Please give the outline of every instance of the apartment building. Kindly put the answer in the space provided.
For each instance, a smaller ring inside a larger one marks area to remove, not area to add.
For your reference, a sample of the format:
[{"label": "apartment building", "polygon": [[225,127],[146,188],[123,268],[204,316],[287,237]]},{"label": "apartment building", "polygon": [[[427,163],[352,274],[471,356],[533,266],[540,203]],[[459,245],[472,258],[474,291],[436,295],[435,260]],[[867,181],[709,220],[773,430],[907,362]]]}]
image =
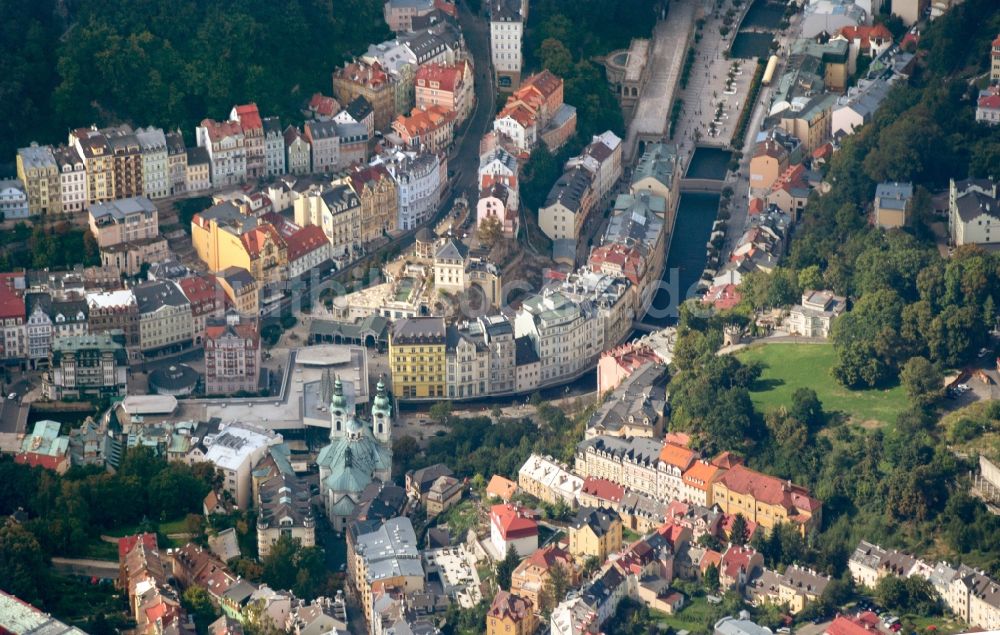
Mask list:
[{"label": "apartment building", "polygon": [[18,219],[27,219],[30,215],[30,211],[27,192],[22,182],[17,179],[0,180],[0,212],[5,220]]},{"label": "apartment building", "polygon": [[312,171],[311,164],[311,150],[310,143],[296,127],[290,125],[283,131],[283,139],[285,151],[285,162],[287,173],[295,175],[307,174]]},{"label": "apartment building", "polygon": [[314,547],[316,543],[315,537],[316,521],[312,506],[309,485],[293,471],[285,446],[272,446],[262,460],[254,466],[252,479],[257,520],[257,544],[259,557],[263,558],[269,555],[271,547],[282,537],[289,536],[303,547]]},{"label": "apartment building", "polygon": [[446,393],[446,351],[447,335],[444,319],[439,317],[423,317],[400,320],[395,323],[390,334],[389,353],[389,361],[393,384],[393,394],[399,398],[444,398]]},{"label": "apartment building", "polygon": [[232,423],[222,427],[214,437],[206,436],[204,442],[208,449],[203,460],[212,464],[223,473],[223,489],[231,494],[238,507],[244,510],[248,509],[253,495],[252,468],[259,463],[270,447],[284,442],[282,436],[278,433],[245,423]]},{"label": "apartment building", "polygon": [[112,331],[121,331],[124,335],[124,343],[129,354],[130,360],[134,359],[140,347],[139,309],[133,290],[120,290],[110,292],[88,293],[86,297],[87,305],[88,331],[93,334],[105,333]]},{"label": "apartment building", "polygon": [[603,349],[603,326],[595,319],[596,309],[590,304],[581,305],[574,302],[563,293],[547,290],[540,295],[534,295],[524,301],[514,320],[515,337],[528,336],[541,362],[541,379],[542,386],[553,381],[572,377],[584,371]]},{"label": "apartment building", "polygon": [[187,159],[185,169],[184,191],[189,192],[196,192],[206,190],[212,188],[211,171],[212,161],[207,148],[201,147],[195,147],[187,150],[186,155]]},{"label": "apartment building", "polygon": [[350,183],[360,202],[361,207],[360,222],[360,243],[366,244],[383,237],[397,228],[399,201],[399,192],[396,182],[384,165],[376,164],[368,166],[355,166],[349,173]]},{"label": "apartment building", "polygon": [[475,102],[473,67],[467,59],[448,65],[431,63],[420,66],[416,72],[414,80],[415,98],[415,107],[423,109],[436,105],[456,113],[456,125],[463,123],[471,113]]},{"label": "apartment building", "polygon": [[162,129],[151,126],[147,128],[138,128],[135,133],[140,148],[143,195],[149,198],[164,198],[170,195],[171,187],[168,149],[165,135]]},{"label": "apartment building", "polygon": [[194,337],[191,305],[178,284],[173,281],[165,280],[144,283],[136,286],[133,290],[138,308],[139,320],[139,339],[141,352],[146,356],[166,352],[175,352],[191,345]]},{"label": "apartment building", "polygon": [[205,357],[205,392],[209,395],[229,395],[241,392],[256,393],[259,388],[260,362],[261,353],[258,321],[253,318],[242,318],[237,314],[228,314],[221,320],[212,320],[205,329],[204,353]]},{"label": "apartment building", "polygon": [[171,195],[177,195],[185,192],[186,175],[188,158],[183,136],[179,131],[165,133],[165,140],[167,145],[168,165],[168,177]]},{"label": "apartment building", "polygon": [[364,97],[371,105],[374,112],[373,125],[376,130],[383,130],[387,128],[396,114],[396,97],[393,80],[377,61],[370,64],[357,59],[334,71],[332,80],[334,96],[342,103],[349,103],[359,96]]},{"label": "apartment building", "polygon": [[522,0],[491,0],[489,4],[491,58],[497,84],[500,90],[512,91],[517,89],[520,84],[520,79],[523,62],[522,43],[524,23],[526,16],[522,15]]},{"label": "apartment building", "polygon": [[384,165],[397,183],[399,207],[397,213],[397,228],[403,230],[412,229],[433,215],[439,207],[442,194],[447,183],[447,160],[445,156],[426,152],[398,151],[389,155],[378,157],[374,163]]},{"label": "apartment building", "polygon": [[100,248],[146,239],[156,238],[159,233],[157,208],[147,197],[135,197],[90,205],[88,210],[90,230]]},{"label": "apartment building", "polygon": [[576,561],[581,564],[591,557],[596,557],[599,562],[605,562],[609,555],[620,550],[622,545],[622,525],[621,520],[617,513],[610,509],[604,508],[581,507],[569,525],[569,551]]},{"label": "apartment building", "polygon": [[949,196],[948,223],[951,242],[955,247],[969,244],[989,244],[1000,242],[1000,199],[996,181],[992,179],[969,179],[958,181],[951,179],[949,185]]},{"label": "apartment building", "polygon": [[598,199],[594,186],[594,174],[579,165],[563,173],[550,190],[542,207],[538,210],[539,226],[543,233],[553,241],[566,240],[576,243],[583,225]]},{"label": "apartment building", "polygon": [[191,305],[193,338],[196,346],[201,345],[205,337],[206,327],[209,322],[221,319],[224,315],[224,294],[217,288],[215,277],[209,274],[187,276],[179,280],[178,284]]},{"label": "apartment building", "polygon": [[413,18],[426,15],[435,10],[435,0],[388,0],[384,6],[384,18],[390,29],[395,32],[411,31]]},{"label": "apartment building", "polygon": [[264,137],[264,159],[266,176],[271,177],[286,174],[286,158],[284,137],[279,117],[263,117],[262,121]]},{"label": "apartment building", "polygon": [[102,130],[112,155],[113,192],[112,197],[116,199],[142,196],[145,191],[143,183],[143,152],[138,137],[129,126],[122,126],[107,128]]},{"label": "apartment building", "polygon": [[246,160],[246,174],[248,178],[260,178],[267,175],[266,165],[264,129],[258,108],[255,103],[237,105],[232,108],[229,117],[230,121],[238,122],[243,134]]},{"label": "apartment building", "polygon": [[241,125],[235,121],[220,122],[207,118],[202,120],[196,131],[196,140],[198,147],[204,148],[209,154],[212,187],[220,187],[239,184],[247,179],[248,152],[246,139]]},{"label": "apartment building", "polygon": [[86,198],[87,204],[112,200],[114,196],[114,162],[111,149],[104,134],[100,132],[94,127],[73,130],[69,135],[69,144],[77,149],[78,154],[82,157],[85,166],[86,178]]},{"label": "apartment building", "polygon": [[318,226],[328,240],[334,257],[350,257],[361,247],[362,215],[362,204],[357,194],[348,183],[337,183],[297,198],[294,203],[295,222],[301,226]]},{"label": "apartment building", "polygon": [[62,337],[54,340],[49,355],[49,368],[43,375],[43,395],[49,400],[100,398],[125,396],[127,389],[127,355],[124,344],[124,332],[116,330],[110,330],[103,333]]},{"label": "apartment building", "polygon": [[50,146],[40,146],[33,141],[28,147],[20,148],[17,153],[16,164],[17,177],[27,190],[29,215],[53,213],[62,211],[61,197],[60,170]]},{"label": "apartment building", "polygon": [[728,515],[742,514],[748,521],[753,522],[766,531],[781,523],[795,525],[804,536],[812,529],[820,527],[822,514],[822,503],[811,496],[806,489],[793,483],[754,471],[742,465],[737,465],[730,469],[713,484],[713,501]]},{"label": "apartment building", "polygon": [[569,470],[568,466],[560,463],[551,457],[532,454],[520,468],[518,474],[518,487],[527,494],[550,504],[560,501],[570,506],[575,506],[583,485],[583,479]]},{"label": "apartment building", "polygon": [[59,170],[61,203],[63,213],[74,213],[82,211],[87,206],[87,180],[86,167],[82,158],[76,148],[72,146],[59,146],[52,151]]},{"label": "apartment building", "polygon": [[439,152],[447,150],[453,141],[456,116],[454,111],[448,110],[441,106],[432,106],[425,108],[414,108],[408,116],[398,115],[391,127],[399,136],[405,146],[412,148],[423,148],[430,152]]}]

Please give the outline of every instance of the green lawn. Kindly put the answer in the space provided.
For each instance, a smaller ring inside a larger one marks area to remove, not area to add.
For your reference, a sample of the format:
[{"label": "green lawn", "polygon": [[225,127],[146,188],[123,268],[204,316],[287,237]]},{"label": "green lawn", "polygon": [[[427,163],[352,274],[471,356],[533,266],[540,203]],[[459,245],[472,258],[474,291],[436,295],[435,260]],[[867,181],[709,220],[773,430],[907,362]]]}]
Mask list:
[{"label": "green lawn", "polygon": [[706,625],[715,619],[718,610],[707,602],[706,598],[703,596],[692,599],[677,613],[670,615],[656,611],[650,611],[657,623],[663,625],[668,625],[676,631],[681,630],[688,630],[694,633],[707,633]]},{"label": "green lawn", "polygon": [[738,352],[737,356],[744,362],[757,361],[764,365],[763,373],[751,392],[751,397],[756,407],[764,412],[790,404],[793,392],[800,387],[811,387],[817,394],[827,412],[839,412],[859,423],[871,421],[890,423],[894,421],[897,414],[906,408],[908,399],[904,389],[899,386],[886,390],[869,390],[857,391],[848,389],[839,384],[829,373],[835,361],[835,353],[832,344],[770,344],[754,346]]}]

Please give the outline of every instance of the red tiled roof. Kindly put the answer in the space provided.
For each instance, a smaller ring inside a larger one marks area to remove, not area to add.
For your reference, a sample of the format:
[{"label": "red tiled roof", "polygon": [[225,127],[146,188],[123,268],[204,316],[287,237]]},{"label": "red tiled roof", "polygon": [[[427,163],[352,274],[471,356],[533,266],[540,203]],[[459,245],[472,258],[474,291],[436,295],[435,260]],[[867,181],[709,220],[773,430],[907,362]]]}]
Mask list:
[{"label": "red tiled roof", "polygon": [[677,467],[682,471],[688,469],[697,458],[697,454],[688,448],[670,443],[665,443],[659,455],[659,460],[669,465]]},{"label": "red tiled roof", "polygon": [[360,196],[365,186],[370,183],[378,181],[384,178],[392,178],[386,167],[382,164],[362,166],[355,166],[350,173],[351,184],[355,192]]},{"label": "red tiled roof", "polygon": [[[731,530],[736,518],[736,514],[725,514],[719,526],[727,537],[730,536]],[[748,537],[753,534],[757,527],[757,523],[749,520],[745,519]]]},{"label": "red tiled roof", "polygon": [[743,459],[737,456],[728,450],[724,452],[720,452],[718,456],[711,460],[713,465],[724,470],[730,470],[739,465],[743,465]]},{"label": "red tiled roof", "polygon": [[535,89],[545,98],[558,90],[563,83],[563,80],[546,69],[529,77],[523,81],[521,86],[515,94],[520,98],[522,93],[527,93],[529,89]]},{"label": "red tiled roof", "polygon": [[587,477],[584,481],[582,487],[582,492],[596,497],[602,500],[620,502],[626,492],[623,487],[605,479],[593,477]]},{"label": "red tiled roof", "polygon": [[824,159],[829,158],[833,151],[833,147],[830,142],[826,142],[815,149],[812,153],[812,157],[818,159]]},{"label": "red tiled roof", "polygon": [[664,537],[672,546],[676,552],[679,546],[678,542],[688,530],[687,528],[673,522],[669,522],[657,528],[657,533]]},{"label": "red tiled roof", "polygon": [[157,536],[153,533],[142,533],[123,537],[118,540],[118,548],[119,560],[124,559],[127,554],[132,551],[136,544],[142,543],[143,545],[152,550],[157,550]]},{"label": "red tiled roof", "polygon": [[518,485],[514,482],[499,475],[493,475],[486,489],[487,494],[493,495],[505,501],[509,501],[510,497],[516,492]]},{"label": "red tiled roof", "polygon": [[26,465],[33,467],[41,467],[55,471],[58,471],[64,462],[68,462],[68,456],[54,456],[32,452],[20,452],[14,456],[15,463]]},{"label": "red tiled roof", "polygon": [[699,568],[703,573],[710,566],[714,564],[716,567],[721,569],[721,562],[722,556],[719,552],[709,549],[705,551],[699,564]]},{"label": "red tiled roof", "polygon": [[433,105],[425,109],[414,108],[409,116],[398,115],[392,126],[397,132],[404,133],[411,137],[422,135],[440,128],[455,120],[456,113],[439,105]]},{"label": "red tiled roof", "polygon": [[866,628],[861,620],[853,619],[842,615],[836,617],[827,628],[825,632],[826,635],[870,635],[873,631]]},{"label": "red tiled roof", "polygon": [[243,105],[237,105],[235,108],[239,122],[243,129],[247,130],[251,129],[256,130],[262,130],[263,126],[257,105],[254,103]]},{"label": "red tiled roof", "polygon": [[431,87],[432,82],[437,82],[435,89],[449,92],[453,92],[460,83],[465,74],[466,60],[453,65],[427,64],[420,67],[415,75],[415,87]]},{"label": "red tiled roof", "polygon": [[179,284],[184,294],[193,305],[203,303],[214,298],[216,293],[216,286],[214,277],[207,275],[200,276],[190,276],[180,280]]},{"label": "red tiled roof", "polygon": [[300,229],[291,235],[285,237],[288,253],[287,255],[289,263],[330,243],[320,227],[315,225],[309,225]]},{"label": "red tiled roof", "polygon": [[[239,322],[241,323],[231,325],[225,324],[215,324],[206,326],[205,333],[206,341],[217,339],[230,330],[231,330],[244,339],[250,339],[256,344],[259,335],[256,322]],[[219,502],[218,496],[213,489],[205,498],[204,505],[210,509],[214,508]]]},{"label": "red tiled roof", "polygon": [[771,191],[774,192],[780,190],[789,190],[796,187],[803,188],[808,187],[808,183],[804,179],[805,167],[801,163],[787,168],[772,185]]},{"label": "red tiled roof", "polygon": [[571,563],[572,559],[568,552],[556,545],[549,545],[536,551],[526,559],[526,562],[543,570],[547,570],[554,565],[558,563],[563,564],[567,564]]},{"label": "red tiled roof", "polygon": [[0,319],[17,318],[24,320],[26,311],[24,301],[12,291],[0,286]]},{"label": "red tiled roof", "polygon": [[517,122],[523,127],[530,127],[535,122],[535,114],[519,101],[511,106],[506,106],[496,118],[501,119],[509,116]]},{"label": "red tiled roof", "polygon": [[308,105],[309,110],[320,116],[329,117],[335,116],[340,109],[339,102],[334,98],[317,92],[312,95]]},{"label": "red tiled roof", "polygon": [[376,61],[369,64],[369,63],[355,61],[347,64],[341,69],[335,70],[334,77],[344,78],[358,84],[364,85],[371,88],[378,88],[388,83],[388,76],[383,69],[380,63]]},{"label": "red tiled roof", "polygon": [[722,556],[719,572],[730,578],[736,578],[740,571],[748,572],[750,567],[750,562],[754,555],[756,555],[756,551],[749,547],[743,547],[736,545],[731,545]]},{"label": "red tiled roof", "polygon": [[532,609],[532,603],[527,599],[501,590],[495,596],[488,613],[488,616],[501,619],[510,619],[515,622],[519,622],[530,616]]},{"label": "red tiled roof", "polygon": [[516,190],[518,187],[518,180],[517,176],[510,176],[490,174],[485,174],[481,176],[480,185],[480,191],[488,191],[496,184],[502,184],[509,190]]},{"label": "red tiled roof", "polygon": [[734,492],[751,495],[757,500],[768,504],[811,511],[818,509],[821,505],[820,501],[810,496],[805,488],[784,480],[752,470],[741,465],[736,465],[720,478],[720,482]]},{"label": "red tiled roof", "polygon": [[496,526],[504,540],[533,536],[538,534],[538,527],[535,521],[524,516],[519,509],[510,504],[499,504],[491,507],[491,522]]},{"label": "red tiled roof", "polygon": [[200,126],[206,128],[209,137],[211,141],[215,142],[229,136],[239,136],[244,134],[240,123],[233,121],[220,122],[206,118],[201,121]]},{"label": "red tiled roof", "polygon": [[703,300],[706,304],[710,304],[717,309],[722,310],[733,308],[741,302],[742,296],[738,289],[737,285],[731,283],[723,285],[718,285],[711,287],[705,295]]},{"label": "red tiled roof", "polygon": [[269,224],[263,224],[241,235],[241,241],[251,258],[255,258],[259,257],[268,239],[280,245],[282,241],[280,236],[275,228]]},{"label": "red tiled roof", "polygon": [[871,39],[880,39],[886,42],[891,42],[893,38],[891,33],[883,24],[878,24],[871,26],[862,25],[854,26],[844,26],[839,33],[849,41],[860,40],[859,48],[862,50],[870,49]]},{"label": "red tiled roof", "polygon": [[978,107],[982,109],[1000,109],[1000,92],[983,95],[978,98]]}]

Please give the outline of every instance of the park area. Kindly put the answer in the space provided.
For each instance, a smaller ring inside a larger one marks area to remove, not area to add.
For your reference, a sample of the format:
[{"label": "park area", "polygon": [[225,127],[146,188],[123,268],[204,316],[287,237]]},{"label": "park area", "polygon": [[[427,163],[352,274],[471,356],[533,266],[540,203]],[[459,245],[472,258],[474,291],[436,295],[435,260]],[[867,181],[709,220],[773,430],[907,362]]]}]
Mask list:
[{"label": "park area", "polygon": [[775,344],[752,346],[736,354],[744,362],[761,362],[764,371],[751,390],[751,398],[756,408],[762,412],[767,412],[781,406],[789,406],[792,402],[792,395],[796,389],[804,387],[814,389],[826,413],[838,413],[855,422],[865,424],[894,422],[898,413],[907,408],[908,400],[904,387],[898,386],[889,389],[851,390],[841,385],[832,377],[830,370],[837,358],[832,344]]}]

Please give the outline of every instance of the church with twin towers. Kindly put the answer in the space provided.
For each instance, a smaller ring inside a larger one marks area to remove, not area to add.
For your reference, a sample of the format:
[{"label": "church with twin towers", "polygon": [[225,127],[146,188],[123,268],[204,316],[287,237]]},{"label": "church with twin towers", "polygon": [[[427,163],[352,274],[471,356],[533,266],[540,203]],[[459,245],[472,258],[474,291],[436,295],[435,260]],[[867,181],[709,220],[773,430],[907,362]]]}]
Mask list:
[{"label": "church with twin towers", "polygon": [[374,481],[390,482],[392,466],[391,432],[392,428],[392,406],[383,381],[379,380],[371,408],[371,422],[360,420],[345,397],[341,379],[336,377],[329,406],[330,421],[330,444],[323,448],[318,457],[320,488],[325,510],[331,525],[337,532],[344,532],[364,490]]}]

